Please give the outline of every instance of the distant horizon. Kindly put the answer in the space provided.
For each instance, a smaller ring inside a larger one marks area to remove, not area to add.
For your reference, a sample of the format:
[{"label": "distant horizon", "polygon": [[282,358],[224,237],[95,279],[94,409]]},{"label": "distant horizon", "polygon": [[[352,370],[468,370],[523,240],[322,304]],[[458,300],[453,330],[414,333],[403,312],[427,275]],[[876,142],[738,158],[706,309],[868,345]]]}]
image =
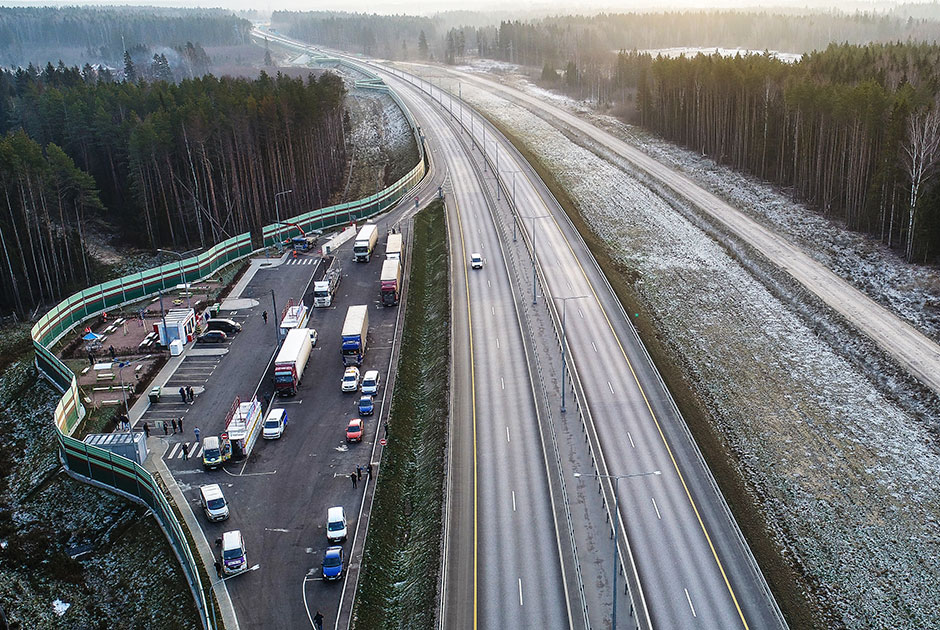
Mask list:
[{"label": "distant horizon", "polygon": [[[833,2],[826,0],[808,1],[804,0],[778,1],[771,5],[755,5],[753,0],[710,2],[706,0],[675,0],[667,6],[653,0],[639,0],[620,6],[606,2],[595,2],[591,0],[568,2],[560,6],[540,0],[524,1],[507,10],[505,3],[497,0],[483,0],[471,8],[457,0],[432,0],[419,4],[397,0],[346,1],[337,3],[332,0],[322,0],[314,3],[304,0],[281,0],[265,2],[263,7],[249,0],[231,0],[223,4],[213,0],[161,0],[153,2],[133,3],[122,1],[25,1],[0,3],[1,8],[26,7],[122,7],[196,9],[220,9],[239,13],[252,12],[268,15],[273,11],[282,10],[310,12],[325,11],[387,15],[412,15],[425,16],[450,12],[489,12],[506,15],[533,16],[531,15],[622,13],[654,13],[678,10],[729,10],[747,12],[772,12],[779,9],[789,12],[804,10],[808,12],[835,11],[850,13],[884,13],[908,3],[882,0],[869,2],[863,1]],[[917,4],[927,5],[935,3],[924,2]]]}]

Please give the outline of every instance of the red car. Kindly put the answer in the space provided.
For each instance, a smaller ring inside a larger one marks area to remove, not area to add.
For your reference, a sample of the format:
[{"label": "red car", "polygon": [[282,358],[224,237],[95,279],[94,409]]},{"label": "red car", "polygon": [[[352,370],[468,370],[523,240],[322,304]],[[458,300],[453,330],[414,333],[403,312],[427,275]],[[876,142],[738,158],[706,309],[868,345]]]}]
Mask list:
[{"label": "red car", "polygon": [[349,423],[346,430],[346,438],[347,442],[361,442],[363,433],[363,421],[359,418],[354,418]]}]

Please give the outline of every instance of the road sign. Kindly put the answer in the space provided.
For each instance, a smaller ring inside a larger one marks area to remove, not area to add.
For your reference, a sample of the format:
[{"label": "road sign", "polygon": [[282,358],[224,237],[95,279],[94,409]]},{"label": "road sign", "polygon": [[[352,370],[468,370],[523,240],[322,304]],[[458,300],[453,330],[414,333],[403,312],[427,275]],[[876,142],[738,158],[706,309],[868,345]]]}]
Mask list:
[{"label": "road sign", "polygon": [[379,442],[380,442],[380,445],[384,446],[387,444],[387,440],[385,438],[381,438]]}]

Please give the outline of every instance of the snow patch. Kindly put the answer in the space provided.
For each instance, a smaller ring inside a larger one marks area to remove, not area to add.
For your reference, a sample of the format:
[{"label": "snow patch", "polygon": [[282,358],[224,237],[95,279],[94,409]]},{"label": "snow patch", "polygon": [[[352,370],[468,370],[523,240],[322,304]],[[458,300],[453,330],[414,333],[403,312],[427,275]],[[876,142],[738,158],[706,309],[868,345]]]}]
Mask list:
[{"label": "snow patch", "polygon": [[71,605],[70,603],[66,603],[56,598],[53,603],[53,608],[56,615],[62,617]]}]

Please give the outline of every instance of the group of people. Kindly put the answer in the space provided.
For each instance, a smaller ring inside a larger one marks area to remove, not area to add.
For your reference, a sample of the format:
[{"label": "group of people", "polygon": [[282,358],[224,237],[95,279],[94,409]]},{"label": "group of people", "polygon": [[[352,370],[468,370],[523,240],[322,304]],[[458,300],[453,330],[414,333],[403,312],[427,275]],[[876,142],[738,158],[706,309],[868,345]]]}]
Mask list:
[{"label": "group of people", "polygon": [[367,475],[367,479],[371,479],[373,473],[372,462],[370,461],[364,468],[361,464],[356,466],[356,471],[350,473],[350,477],[354,488],[357,488],[358,483],[362,477],[363,471],[365,471]]},{"label": "group of people", "polygon": [[179,393],[181,397],[182,403],[188,403],[192,404],[194,401],[194,394],[192,386],[179,387]]}]

